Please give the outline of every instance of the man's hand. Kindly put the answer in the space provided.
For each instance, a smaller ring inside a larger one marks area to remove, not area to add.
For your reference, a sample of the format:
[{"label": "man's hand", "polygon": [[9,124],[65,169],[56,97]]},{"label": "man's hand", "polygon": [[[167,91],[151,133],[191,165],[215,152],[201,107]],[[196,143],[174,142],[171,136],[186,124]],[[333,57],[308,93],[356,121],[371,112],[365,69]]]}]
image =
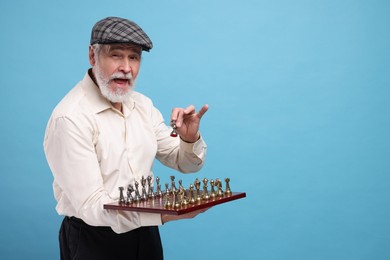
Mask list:
[{"label": "man's hand", "polygon": [[191,105],[184,109],[182,108],[175,108],[172,110],[171,119],[173,121],[176,123],[176,131],[180,136],[182,140],[189,143],[193,143],[197,141],[200,137],[199,130],[200,121],[202,117],[208,110],[208,105],[204,105],[197,113],[194,106]]},{"label": "man's hand", "polygon": [[180,215],[175,215],[163,214],[161,215],[161,219],[163,224],[169,222],[169,221],[185,219],[189,219],[193,218],[199,214],[204,212],[210,208],[204,208],[206,209],[202,209],[187,213]]}]

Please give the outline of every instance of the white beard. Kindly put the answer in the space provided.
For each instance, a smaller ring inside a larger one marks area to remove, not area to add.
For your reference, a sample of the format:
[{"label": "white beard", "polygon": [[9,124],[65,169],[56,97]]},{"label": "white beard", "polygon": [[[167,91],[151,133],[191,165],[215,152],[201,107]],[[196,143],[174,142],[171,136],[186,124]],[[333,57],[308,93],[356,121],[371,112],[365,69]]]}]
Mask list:
[{"label": "white beard", "polygon": [[[131,73],[126,74],[122,73],[115,73],[109,77],[105,77],[102,72],[98,63],[99,62],[96,62],[95,67],[95,74],[96,80],[102,95],[111,102],[114,103],[119,103],[127,101],[130,97],[135,86],[135,82],[131,74]],[[128,79],[129,83],[129,89],[128,89],[124,91],[124,90],[120,88],[112,89],[109,85],[114,78]]]}]

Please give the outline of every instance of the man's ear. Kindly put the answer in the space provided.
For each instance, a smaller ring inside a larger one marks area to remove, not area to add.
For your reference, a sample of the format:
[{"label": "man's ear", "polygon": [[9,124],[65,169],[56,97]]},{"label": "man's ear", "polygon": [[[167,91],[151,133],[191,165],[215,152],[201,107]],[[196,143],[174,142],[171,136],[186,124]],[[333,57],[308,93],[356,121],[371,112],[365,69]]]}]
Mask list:
[{"label": "man's ear", "polygon": [[96,60],[94,48],[90,45],[89,48],[89,61],[91,66],[94,66],[96,62]]}]

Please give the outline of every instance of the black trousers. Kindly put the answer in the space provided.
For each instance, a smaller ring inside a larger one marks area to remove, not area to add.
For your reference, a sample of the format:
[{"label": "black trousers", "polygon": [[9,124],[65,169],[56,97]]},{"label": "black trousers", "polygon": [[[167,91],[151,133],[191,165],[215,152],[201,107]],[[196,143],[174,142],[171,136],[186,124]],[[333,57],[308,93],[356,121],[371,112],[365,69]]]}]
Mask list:
[{"label": "black trousers", "polygon": [[113,259],[130,260],[163,260],[163,251],[158,227],[154,226],[150,227],[143,227],[121,234],[117,234],[109,227],[96,227],[88,225],[80,219],[72,217],[65,217],[62,223],[59,236],[61,260],[109,260]]}]

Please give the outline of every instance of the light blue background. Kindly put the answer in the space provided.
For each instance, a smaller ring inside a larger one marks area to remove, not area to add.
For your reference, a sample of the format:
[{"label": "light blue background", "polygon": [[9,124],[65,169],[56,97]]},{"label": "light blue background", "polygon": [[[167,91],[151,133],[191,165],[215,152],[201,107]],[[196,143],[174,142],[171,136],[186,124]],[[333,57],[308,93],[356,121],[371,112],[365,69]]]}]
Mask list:
[{"label": "light blue background", "polygon": [[210,104],[210,109],[202,121],[202,133],[208,144],[208,160],[199,174],[184,177],[157,163],[154,170],[163,180],[174,174],[186,184],[198,177],[219,178],[230,177],[233,191],[246,191],[247,198],[213,208],[194,219],[169,223],[161,228],[166,259],[230,259],[305,260],[390,259],[390,115],[390,34],[390,2],[378,0],[348,0],[310,1],[266,0],[128,1],[26,1],[14,0],[0,2],[0,62],[1,110],[0,253],[0,259],[59,259],[57,238],[61,217],[57,215],[52,190],[52,176],[45,159],[42,146],[46,123],[54,106],[81,79],[88,68],[87,52],[91,28],[97,20],[112,15],[126,17],[135,21],[149,34],[156,47],[149,53],[145,53],[137,88],[154,100],[167,120],[173,106]]}]

